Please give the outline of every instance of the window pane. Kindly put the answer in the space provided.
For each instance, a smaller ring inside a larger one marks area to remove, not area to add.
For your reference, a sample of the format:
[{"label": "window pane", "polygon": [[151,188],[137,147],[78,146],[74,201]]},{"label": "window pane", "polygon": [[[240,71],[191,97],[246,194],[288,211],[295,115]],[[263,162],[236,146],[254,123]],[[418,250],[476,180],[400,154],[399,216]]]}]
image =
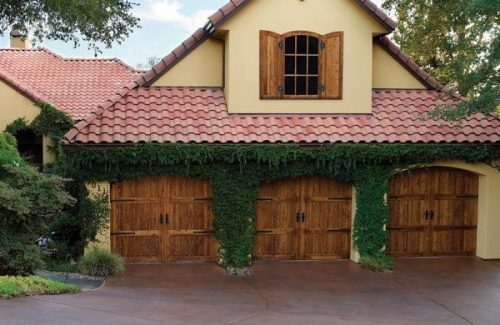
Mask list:
[{"label": "window pane", "polygon": [[313,37],[309,37],[309,54],[318,54],[319,42],[317,38]]},{"label": "window pane", "polygon": [[297,56],[297,74],[306,74],[307,72],[307,57],[305,56]]},{"label": "window pane", "polygon": [[285,53],[288,54],[295,54],[295,36],[291,36],[293,37],[287,37],[285,41]]},{"label": "window pane", "polygon": [[285,59],[285,74],[295,74],[295,56],[286,56]]},{"label": "window pane", "polygon": [[297,53],[300,54],[307,54],[307,36],[303,35],[299,35],[301,36],[297,36]]},{"label": "window pane", "polygon": [[308,84],[308,94],[311,95],[317,95],[318,93],[318,77],[309,77]]},{"label": "window pane", "polygon": [[311,74],[318,74],[318,57],[316,56],[311,56],[310,58],[309,56],[309,60],[308,73]]},{"label": "window pane", "polygon": [[285,94],[288,95],[294,95],[295,93],[295,77],[285,77]]},{"label": "window pane", "polygon": [[307,78],[305,77],[297,77],[297,89],[296,94],[299,95],[306,95],[307,93],[307,86],[306,88]]}]

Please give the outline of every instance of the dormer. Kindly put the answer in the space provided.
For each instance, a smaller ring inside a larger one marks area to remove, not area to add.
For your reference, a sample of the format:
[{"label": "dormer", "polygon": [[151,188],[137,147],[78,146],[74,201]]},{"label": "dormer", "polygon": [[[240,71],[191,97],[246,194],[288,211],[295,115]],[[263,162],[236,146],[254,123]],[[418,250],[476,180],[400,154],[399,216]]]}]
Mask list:
[{"label": "dormer", "polygon": [[[174,51],[175,61],[158,73],[149,86],[217,87],[224,90],[229,113],[246,114],[326,114],[372,113],[372,89],[427,89],[427,85],[380,44],[373,41],[393,31],[395,24],[368,1],[336,0],[275,0],[271,1],[257,0],[231,1],[211,18],[203,32],[207,34],[194,46],[183,53]],[[183,43],[186,49],[190,44],[194,39]]]}]

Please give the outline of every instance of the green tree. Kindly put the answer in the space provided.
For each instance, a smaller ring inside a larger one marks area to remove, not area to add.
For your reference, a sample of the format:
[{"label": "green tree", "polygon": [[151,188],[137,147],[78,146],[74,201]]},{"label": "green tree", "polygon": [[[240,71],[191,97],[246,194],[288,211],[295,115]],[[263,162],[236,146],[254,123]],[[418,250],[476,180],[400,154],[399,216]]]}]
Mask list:
[{"label": "green tree", "polygon": [[108,48],[115,42],[120,43],[129,36],[133,29],[138,26],[139,19],[133,16],[131,10],[136,3],[126,0],[6,0],[2,0],[0,7],[0,35],[10,30],[11,26],[16,24],[21,32],[33,35],[36,42],[44,39],[55,40],[61,40],[65,42],[73,42],[75,46],[79,45],[81,39],[88,43],[89,48],[93,49],[98,53],[100,44]]},{"label": "green tree", "polygon": [[383,7],[398,17],[399,25],[394,35],[394,40],[400,45],[402,49],[433,75],[450,87],[451,91],[457,92],[469,99],[455,108],[443,107],[433,112],[430,116],[457,119],[479,112],[484,113],[498,112],[500,101],[500,1],[486,0],[385,0]]},{"label": "green tree", "polygon": [[63,209],[74,204],[74,200],[64,189],[65,180],[56,176],[41,173],[32,167],[24,163],[17,152],[15,140],[10,134],[0,134],[0,264],[0,274],[16,274],[23,275],[31,273],[42,265],[42,253],[35,243],[37,237],[46,233],[50,221],[60,214]]}]

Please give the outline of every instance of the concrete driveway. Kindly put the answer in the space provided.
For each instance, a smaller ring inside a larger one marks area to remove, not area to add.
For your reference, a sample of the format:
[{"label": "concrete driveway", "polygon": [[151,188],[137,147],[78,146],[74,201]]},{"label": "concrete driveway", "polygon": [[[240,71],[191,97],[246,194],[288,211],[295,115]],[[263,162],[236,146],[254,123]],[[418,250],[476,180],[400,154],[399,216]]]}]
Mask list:
[{"label": "concrete driveway", "polygon": [[259,262],[254,265],[255,276],[244,278],[226,276],[220,268],[211,264],[130,265],[125,275],[109,279],[104,288],[75,295],[35,297],[0,301],[0,324],[7,324],[243,324],[472,324],[500,324],[500,262],[487,262],[474,258],[438,258],[434,259],[396,259],[396,271],[382,274],[370,272],[351,262]]}]

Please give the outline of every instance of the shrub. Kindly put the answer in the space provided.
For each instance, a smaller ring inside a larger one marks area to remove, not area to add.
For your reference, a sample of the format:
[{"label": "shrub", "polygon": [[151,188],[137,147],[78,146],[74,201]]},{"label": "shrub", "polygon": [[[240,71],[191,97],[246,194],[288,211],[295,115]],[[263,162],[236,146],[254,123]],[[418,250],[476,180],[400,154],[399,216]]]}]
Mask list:
[{"label": "shrub", "polygon": [[109,214],[109,196],[106,194],[97,194],[90,197],[84,185],[81,182],[77,184],[69,184],[68,189],[74,196],[79,198],[77,204],[63,211],[50,225],[51,238],[58,242],[65,243],[70,249],[69,253],[74,257],[81,256],[86,245],[91,242],[94,242],[99,232],[108,226]]},{"label": "shrub", "polygon": [[96,276],[107,276],[119,274],[123,273],[125,267],[125,263],[122,257],[118,255],[107,250],[101,249],[94,249],[86,255],[81,258],[78,267],[78,271],[83,274],[87,275]]},{"label": "shrub", "polygon": [[35,276],[22,277],[20,276],[15,277],[11,276],[0,277],[0,298],[11,298],[15,297],[37,295],[71,293],[75,293],[80,291],[79,287],[74,285],[50,280]]},{"label": "shrub", "polygon": [[17,144],[16,140],[14,136],[8,133],[0,133],[0,165],[9,164],[18,166],[24,164],[21,157],[17,150]]},{"label": "shrub", "polygon": [[52,259],[48,259],[44,261],[44,270],[54,272],[71,273],[75,273],[78,271],[77,267],[79,266],[75,263],[73,263],[66,261]]},{"label": "shrub", "polygon": [[30,274],[42,265],[42,252],[35,242],[38,237],[46,232],[48,223],[66,207],[74,203],[73,199],[64,189],[65,180],[59,177],[43,174],[25,163],[20,159],[15,146],[15,140],[9,135],[0,133],[0,161],[4,164],[0,165],[0,275],[23,275]]},{"label": "shrub", "polygon": [[5,131],[6,132],[14,136],[15,136],[20,132],[27,130],[29,128],[28,123],[24,117],[23,118],[19,118],[13,121],[13,122],[6,126]]},{"label": "shrub", "polygon": [[15,275],[27,275],[33,273],[33,271],[40,268],[43,264],[42,253],[38,246],[32,243],[33,236],[29,235],[15,234],[10,233],[4,229],[0,229],[0,274]]}]

